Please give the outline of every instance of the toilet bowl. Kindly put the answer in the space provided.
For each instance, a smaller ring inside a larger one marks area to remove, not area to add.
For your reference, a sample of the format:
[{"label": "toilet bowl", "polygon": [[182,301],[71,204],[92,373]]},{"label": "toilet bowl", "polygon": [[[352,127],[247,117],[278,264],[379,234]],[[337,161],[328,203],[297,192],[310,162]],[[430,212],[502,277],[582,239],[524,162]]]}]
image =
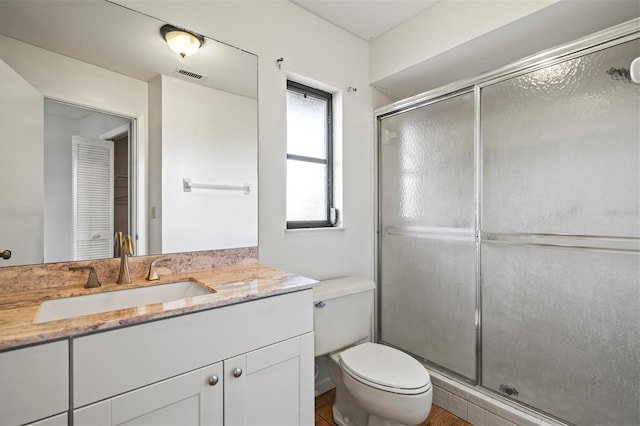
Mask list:
[{"label": "toilet bowl", "polygon": [[316,337],[316,356],[329,354],[329,376],[336,387],[336,396],[333,411],[334,422],[341,426],[396,426],[420,424],[426,419],[431,409],[432,397],[432,388],[429,374],[425,367],[412,357],[397,349],[384,345],[369,342],[372,316],[374,283],[361,278],[351,277],[322,282],[314,290],[314,329]]},{"label": "toilet bowl", "polygon": [[341,353],[340,361],[345,387],[369,414],[368,425],[418,425],[426,419],[430,411],[432,399],[432,389],[429,373],[419,362],[399,350],[379,344],[369,343],[363,343]]}]

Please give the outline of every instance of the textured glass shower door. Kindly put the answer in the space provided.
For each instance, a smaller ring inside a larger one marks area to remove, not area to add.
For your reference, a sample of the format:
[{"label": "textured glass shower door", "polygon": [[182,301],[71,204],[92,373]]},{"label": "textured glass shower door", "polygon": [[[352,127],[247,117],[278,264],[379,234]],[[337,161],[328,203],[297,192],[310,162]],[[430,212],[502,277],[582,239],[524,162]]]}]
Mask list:
[{"label": "textured glass shower door", "polygon": [[583,425],[640,425],[640,86],[632,83],[620,71],[640,53],[640,41],[634,40],[491,84],[481,89],[482,146],[483,150],[481,225],[482,385],[571,423]]},{"label": "textured glass shower door", "polygon": [[476,283],[477,246],[476,241],[474,159],[474,96],[471,91],[398,114],[382,118],[379,127],[379,191],[380,235],[379,244],[381,340],[474,381],[476,377]]}]

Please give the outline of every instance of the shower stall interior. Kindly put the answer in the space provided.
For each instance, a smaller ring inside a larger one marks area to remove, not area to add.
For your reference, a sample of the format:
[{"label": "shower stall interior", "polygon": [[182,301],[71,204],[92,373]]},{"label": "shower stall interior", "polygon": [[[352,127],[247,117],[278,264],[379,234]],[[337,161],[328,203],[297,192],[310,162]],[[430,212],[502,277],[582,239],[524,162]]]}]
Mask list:
[{"label": "shower stall interior", "polygon": [[378,157],[378,242],[379,340],[407,351],[448,376],[567,423],[583,425],[640,425],[640,86],[629,81],[628,66],[640,53],[640,20],[636,20],[477,78],[437,90],[377,111]]}]

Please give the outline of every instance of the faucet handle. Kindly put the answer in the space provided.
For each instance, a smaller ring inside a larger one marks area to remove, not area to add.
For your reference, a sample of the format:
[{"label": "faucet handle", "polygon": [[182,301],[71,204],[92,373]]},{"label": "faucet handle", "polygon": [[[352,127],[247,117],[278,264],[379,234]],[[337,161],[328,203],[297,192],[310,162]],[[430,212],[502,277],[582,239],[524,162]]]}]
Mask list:
[{"label": "faucet handle", "polygon": [[119,258],[121,257],[121,253],[123,246],[123,234],[121,231],[117,231],[114,235],[114,244],[115,248],[114,253],[114,257]]},{"label": "faucet handle", "polygon": [[158,276],[156,268],[157,264],[163,261],[171,260],[171,258],[169,257],[163,257],[165,258],[160,258],[153,260],[150,264],[148,273],[146,278],[148,281],[152,281],[159,280],[159,276]]},{"label": "faucet handle", "polygon": [[84,288],[96,288],[101,286],[101,283],[99,282],[95,268],[92,266],[79,266],[75,267],[69,267],[68,269],[71,271],[86,270],[90,270],[87,282]]},{"label": "faucet handle", "polygon": [[125,256],[130,256],[134,254],[132,239],[130,235],[127,235],[123,237],[122,244],[122,254],[127,255]]},{"label": "faucet handle", "polygon": [[152,261],[150,266],[154,266],[153,267],[157,266],[158,263],[165,261],[171,260],[171,257],[165,257],[163,258],[159,258]]}]

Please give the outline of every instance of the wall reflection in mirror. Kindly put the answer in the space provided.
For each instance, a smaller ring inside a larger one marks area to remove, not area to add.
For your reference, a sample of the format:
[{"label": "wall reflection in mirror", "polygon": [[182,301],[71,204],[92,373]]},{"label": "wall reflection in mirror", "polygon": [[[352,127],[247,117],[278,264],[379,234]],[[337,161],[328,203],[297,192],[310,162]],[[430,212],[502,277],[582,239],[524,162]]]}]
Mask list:
[{"label": "wall reflection in mirror", "polygon": [[[114,234],[133,235],[135,255],[140,255],[257,246],[257,56],[207,37],[195,53],[184,57],[170,50],[159,30],[167,23],[107,1],[31,1],[7,0],[0,2],[0,180],[0,251],[11,250],[11,259],[0,259],[0,266],[114,257]],[[183,179],[207,185],[249,187],[251,191],[196,188],[187,193],[183,187]],[[169,23],[180,28],[180,22]]]}]

